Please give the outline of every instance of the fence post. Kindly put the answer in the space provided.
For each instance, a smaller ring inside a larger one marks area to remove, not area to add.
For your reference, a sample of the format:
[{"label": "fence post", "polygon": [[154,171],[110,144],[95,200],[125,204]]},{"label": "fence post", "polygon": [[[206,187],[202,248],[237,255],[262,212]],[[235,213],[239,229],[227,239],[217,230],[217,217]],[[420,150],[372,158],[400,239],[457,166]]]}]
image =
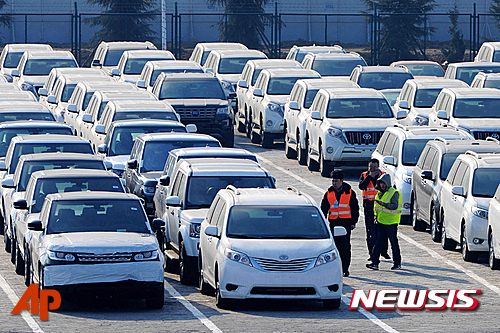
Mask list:
[{"label": "fence post", "polygon": [[328,45],[328,40],[327,36],[328,28],[328,16],[326,13],[324,16],[325,23],[324,32],[324,42],[325,46]]},{"label": "fence post", "polygon": [[28,27],[28,15],[25,15],[25,43],[28,43],[28,31],[27,33]]},{"label": "fence post", "polygon": [[78,14],[78,62],[80,65],[81,59],[81,49],[82,31],[82,24],[81,15],[83,14]]},{"label": "fence post", "polygon": [[173,27],[174,33],[174,38],[175,38],[174,42],[173,51],[177,59],[178,59],[178,13],[177,2],[175,2],[174,5]]},{"label": "fence post", "polygon": [[427,32],[427,15],[424,15],[424,39],[423,52],[423,56],[424,60],[427,60],[426,55],[426,50]]},{"label": "fence post", "polygon": [[178,17],[178,54],[177,59],[181,59],[182,51],[182,28],[182,14],[179,14]]},{"label": "fence post", "polygon": [[224,18],[225,16],[225,42],[229,41],[228,40],[228,13],[225,13]]},{"label": "fence post", "polygon": [[279,23],[278,14],[278,2],[275,2],[275,11],[273,19],[274,19],[274,58],[280,58],[280,55],[278,47],[278,30],[280,22]]},{"label": "fence post", "polygon": [[472,56],[475,57],[477,48],[477,46],[479,43],[478,32],[479,30],[477,25],[479,20],[478,21],[476,10],[476,3],[473,3],[473,20],[475,24],[473,26],[473,32],[474,40],[473,45]]},{"label": "fence post", "polygon": [[71,45],[71,52],[74,56],[75,51],[74,53],[74,13],[71,13]]},{"label": "fence post", "polygon": [[371,66],[372,65],[376,65],[377,63],[377,50],[378,52],[377,45],[377,20],[378,16],[377,9],[377,3],[374,3],[373,20],[373,58]]},{"label": "fence post", "polygon": [[280,58],[281,58],[281,42],[282,34],[281,36],[282,29],[281,18],[281,14],[279,14],[278,19],[278,50]]},{"label": "fence post", "polygon": [[74,1],[74,18],[75,16],[73,32],[74,36],[74,55],[77,60],[78,58],[78,51],[79,53],[78,44],[78,10],[77,3],[78,2]]},{"label": "fence post", "polygon": [[469,60],[472,61],[473,59],[472,55],[473,51],[473,40],[474,38],[473,33],[474,19],[473,15],[469,15],[470,22],[469,23],[469,34],[470,38],[469,43]]}]

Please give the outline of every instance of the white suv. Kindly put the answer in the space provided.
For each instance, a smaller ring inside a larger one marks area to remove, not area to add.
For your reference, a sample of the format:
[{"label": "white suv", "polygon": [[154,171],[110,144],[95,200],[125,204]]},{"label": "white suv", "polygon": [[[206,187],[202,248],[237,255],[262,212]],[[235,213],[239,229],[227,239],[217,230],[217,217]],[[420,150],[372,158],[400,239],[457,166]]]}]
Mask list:
[{"label": "white suv", "polygon": [[437,136],[447,140],[454,139],[467,139],[472,140],[473,138],[469,133],[452,127],[448,128],[432,128],[420,126],[406,127],[402,125],[397,125],[394,127],[390,127],[386,129],[371,157],[379,160],[381,170],[387,172],[391,177],[393,184],[401,194],[403,203],[402,216],[402,221],[409,221],[413,214],[412,210],[411,185],[412,172],[417,163],[421,153],[429,140],[434,140]]},{"label": "white suv", "polygon": [[463,259],[467,261],[476,261],[479,253],[488,251],[488,207],[491,199],[494,195],[500,181],[500,154],[480,154],[470,151],[459,156],[453,165],[441,190],[441,206],[443,210],[443,228],[441,241],[443,249],[454,250],[457,244],[461,245]]},{"label": "white suv", "polygon": [[[199,250],[200,286],[201,293],[207,294],[212,288],[216,290],[216,305],[221,308],[229,306],[228,301],[232,299],[243,299],[256,298],[321,300],[326,308],[336,308],[340,307],[343,283],[341,261],[328,225],[320,209],[311,197],[296,191],[276,189],[240,189],[229,185],[226,190],[219,191],[201,225]],[[346,234],[344,227],[334,227],[333,236],[341,236]]]},{"label": "white suv", "polygon": [[337,76],[349,78],[354,68],[358,66],[367,66],[366,61],[358,53],[353,52],[349,53],[318,53],[320,54],[310,53],[305,56],[302,62],[302,68],[311,69],[317,71],[322,77]]},{"label": "white suv", "polygon": [[500,269],[500,203],[500,185],[496,191],[494,196],[491,200],[489,205],[488,214],[488,236],[489,258],[489,262],[490,268],[496,270]]},{"label": "white suv", "polygon": [[113,68],[111,71],[111,75],[115,77],[119,81],[129,82],[135,84],[139,79],[144,66],[148,61],[159,60],[167,60],[172,61],[176,59],[170,51],[164,50],[131,50],[123,52],[117,68]]}]

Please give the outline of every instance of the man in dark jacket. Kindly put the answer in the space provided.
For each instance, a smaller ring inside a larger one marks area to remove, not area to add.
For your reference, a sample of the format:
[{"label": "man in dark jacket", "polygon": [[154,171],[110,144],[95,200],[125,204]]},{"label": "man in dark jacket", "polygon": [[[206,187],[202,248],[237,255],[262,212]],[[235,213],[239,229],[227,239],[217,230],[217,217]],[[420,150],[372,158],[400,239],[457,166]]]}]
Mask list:
[{"label": "man in dark jacket", "polygon": [[332,181],[332,186],[328,189],[323,198],[321,204],[321,208],[323,213],[328,220],[332,233],[335,226],[341,226],[345,228],[348,234],[344,236],[334,237],[335,243],[340,255],[342,261],[343,273],[345,277],[349,276],[349,268],[351,257],[351,246],[350,242],[351,232],[355,227],[359,217],[359,206],[355,193],[351,188],[351,186],[343,181],[344,177],[342,172],[338,171],[332,171],[331,175]]}]

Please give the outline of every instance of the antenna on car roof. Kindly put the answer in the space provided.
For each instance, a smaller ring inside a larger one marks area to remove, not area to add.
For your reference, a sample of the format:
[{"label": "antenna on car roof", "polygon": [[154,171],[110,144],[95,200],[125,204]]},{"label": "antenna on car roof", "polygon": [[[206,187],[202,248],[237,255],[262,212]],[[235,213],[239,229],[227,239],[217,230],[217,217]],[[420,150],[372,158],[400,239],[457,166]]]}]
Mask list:
[{"label": "antenna on car roof", "polygon": [[240,195],[241,194],[239,190],[234,186],[233,185],[229,185],[225,188],[228,190],[233,191],[236,195]]},{"label": "antenna on car roof", "polygon": [[295,188],[295,187],[290,186],[286,189],[289,190],[290,190],[294,192],[298,195],[302,195],[300,191]]},{"label": "antenna on car roof", "polygon": [[442,142],[447,145],[448,144],[449,144],[448,140],[444,139],[446,138],[441,137],[437,137],[433,140]]}]

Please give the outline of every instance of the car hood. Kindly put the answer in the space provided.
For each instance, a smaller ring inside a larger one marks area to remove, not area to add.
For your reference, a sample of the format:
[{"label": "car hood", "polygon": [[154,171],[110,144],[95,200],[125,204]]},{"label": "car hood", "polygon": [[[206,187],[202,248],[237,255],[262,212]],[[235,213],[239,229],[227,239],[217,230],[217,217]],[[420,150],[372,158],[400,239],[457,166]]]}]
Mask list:
[{"label": "car hood", "polygon": [[200,223],[204,220],[207,215],[209,209],[207,208],[203,208],[205,209],[195,209],[183,210],[181,213],[181,220],[183,220],[187,221],[191,223]]},{"label": "car hood", "polygon": [[136,252],[149,251],[158,249],[157,241],[155,236],[151,234],[144,234],[129,232],[79,232],[75,233],[66,233],[45,235],[43,238],[43,244],[46,249],[53,251],[102,254],[110,254],[118,252]]},{"label": "car hood", "polygon": [[112,163],[112,168],[115,169],[120,170],[124,170],[125,168],[125,166],[130,157],[130,155],[116,155],[118,156],[105,157],[105,161],[108,161]]},{"label": "car hood", "polygon": [[136,75],[134,74],[122,74],[121,76],[121,80],[125,82],[130,82],[128,83],[136,84],[136,83],[140,78],[140,74]]},{"label": "car hood", "polygon": [[177,107],[196,107],[217,106],[227,106],[228,104],[229,103],[225,100],[219,99],[167,99],[163,100],[166,101],[171,104],[174,109]]},{"label": "car hood", "polygon": [[432,107],[427,108],[415,107],[414,106],[414,111],[419,115],[428,118],[430,113],[432,109]]},{"label": "car hood", "polygon": [[241,75],[242,74],[217,74],[217,78],[222,81],[222,80],[225,81],[235,84],[237,83]]},{"label": "car hood", "polygon": [[270,102],[279,103],[277,104],[283,105],[286,103],[289,96],[290,95],[267,95],[267,99],[268,98]]},{"label": "car hood", "polygon": [[497,131],[500,126],[500,118],[453,118],[452,124],[458,126],[472,130],[480,130],[478,131],[487,130]]},{"label": "car hood", "polygon": [[489,208],[489,204],[492,198],[474,197],[474,201],[476,202],[477,207],[481,208],[485,210],[488,210]]},{"label": "car hood", "polygon": [[35,86],[43,86],[47,80],[48,79],[48,75],[23,75],[22,78],[22,82],[26,82],[31,84]]},{"label": "car hood", "polygon": [[162,175],[163,171],[152,171],[148,172],[143,172],[140,174],[143,179],[148,180],[153,180],[158,181],[159,179]]},{"label": "car hood", "polygon": [[327,119],[331,126],[344,130],[363,131],[373,131],[377,130],[384,131],[387,127],[391,127],[397,123],[397,120],[394,118],[368,118],[364,119],[358,118],[340,119],[332,118],[327,118]]},{"label": "car hood", "polygon": [[271,259],[278,260],[280,256],[284,255],[288,256],[288,260],[308,258],[316,258],[321,254],[329,251],[334,247],[334,243],[332,239],[315,239],[311,240],[299,239],[237,239],[231,238],[229,247],[233,250],[244,253],[250,257]]}]

